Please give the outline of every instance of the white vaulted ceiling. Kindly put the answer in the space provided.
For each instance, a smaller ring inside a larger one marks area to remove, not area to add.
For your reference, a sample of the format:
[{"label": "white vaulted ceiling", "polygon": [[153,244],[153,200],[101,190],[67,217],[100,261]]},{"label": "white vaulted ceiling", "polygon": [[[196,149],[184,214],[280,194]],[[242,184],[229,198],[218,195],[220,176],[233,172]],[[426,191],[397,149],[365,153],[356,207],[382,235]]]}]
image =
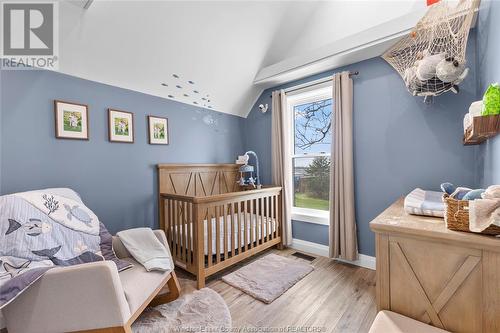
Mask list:
[{"label": "white vaulted ceiling", "polygon": [[254,80],[262,70],[315,51],[346,37],[426,7],[423,0],[377,1],[157,1],[106,1],[94,0],[87,10],[78,5],[78,1],[62,1],[59,8],[60,26],[60,72],[165,98],[169,98],[188,104],[208,107],[221,112],[242,116],[246,116],[263,89],[269,87],[271,83],[255,84]]}]

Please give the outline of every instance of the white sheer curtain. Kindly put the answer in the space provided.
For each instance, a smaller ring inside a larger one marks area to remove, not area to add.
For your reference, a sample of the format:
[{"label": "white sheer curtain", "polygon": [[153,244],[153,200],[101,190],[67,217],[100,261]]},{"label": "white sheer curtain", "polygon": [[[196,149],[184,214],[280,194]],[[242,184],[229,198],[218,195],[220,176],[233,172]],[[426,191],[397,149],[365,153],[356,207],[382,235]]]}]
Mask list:
[{"label": "white sheer curtain", "polygon": [[285,92],[282,90],[272,92],[272,183],[282,187],[283,221],[282,241],[285,246],[291,245],[292,239],[291,217],[292,197],[291,156],[291,145],[290,136],[288,132],[292,123],[291,118],[291,113],[288,112]]},{"label": "white sheer curtain", "polygon": [[356,260],[358,256],[357,238],[356,229],[354,195],[353,156],[353,83],[348,71],[333,75],[333,102],[334,107],[332,115],[332,122],[333,124],[331,152],[332,160],[330,172],[330,252],[330,257],[335,258],[340,258],[348,260]]}]

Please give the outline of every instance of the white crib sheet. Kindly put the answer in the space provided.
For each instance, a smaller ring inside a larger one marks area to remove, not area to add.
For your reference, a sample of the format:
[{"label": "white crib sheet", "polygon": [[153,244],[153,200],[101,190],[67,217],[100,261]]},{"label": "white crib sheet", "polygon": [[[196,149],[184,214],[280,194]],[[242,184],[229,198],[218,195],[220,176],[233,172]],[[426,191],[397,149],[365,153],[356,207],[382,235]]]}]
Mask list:
[{"label": "white crib sheet", "polygon": [[[247,215],[247,246],[253,241],[260,240],[264,234],[264,236],[269,235],[271,230],[274,232],[276,231],[276,220],[263,217],[252,214],[251,223],[250,222],[250,215]],[[228,238],[228,251],[230,252],[234,249],[238,248],[238,236],[237,232],[233,232],[231,217],[229,214],[226,219]],[[212,217],[212,238],[211,243],[212,255],[216,255],[216,219]],[[220,235],[220,245],[219,250],[222,255],[224,252],[224,230],[223,217],[219,217]],[[205,255],[208,255],[208,221],[204,219],[204,251]],[[235,229],[239,227],[241,235],[241,246],[244,246],[245,241],[244,236],[245,231],[244,225],[244,221],[242,218],[242,224],[238,223],[238,217],[236,214],[235,219],[236,224]],[[182,229],[182,239],[178,242],[183,248],[186,241],[187,227],[186,225],[183,231]],[[191,223],[191,243],[193,245],[193,228]],[[171,226],[171,231],[177,231],[177,226]],[[268,228],[268,220],[273,227]]]}]

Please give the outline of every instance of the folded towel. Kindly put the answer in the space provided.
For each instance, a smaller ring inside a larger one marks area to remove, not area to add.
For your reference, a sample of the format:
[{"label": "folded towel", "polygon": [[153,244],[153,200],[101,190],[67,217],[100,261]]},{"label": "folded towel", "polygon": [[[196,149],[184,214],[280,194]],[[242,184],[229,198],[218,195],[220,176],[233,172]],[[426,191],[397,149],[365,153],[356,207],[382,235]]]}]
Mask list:
[{"label": "folded towel", "polygon": [[120,239],[125,247],[136,260],[145,267],[147,271],[157,270],[164,271],[173,270],[174,266],[169,249],[161,243],[150,228],[135,228],[118,232],[117,235]]},{"label": "folded towel", "polygon": [[483,199],[491,199],[500,198],[500,185],[491,185],[493,186],[489,186],[487,190],[481,195]]},{"label": "folded towel", "polygon": [[469,202],[469,229],[474,232],[480,232],[492,225],[500,226],[500,185],[495,185],[489,187],[482,195],[483,199],[477,199]]},{"label": "folded towel", "polygon": [[444,217],[444,204],[442,201],[442,197],[443,193],[434,191],[427,191],[417,188],[411,192],[405,197],[404,204],[404,208],[407,213],[415,215],[420,215],[440,217]]},{"label": "folded towel", "polygon": [[471,116],[471,118],[479,116],[481,116],[482,111],[483,107],[483,101],[476,101],[471,104],[469,108],[469,113]]},{"label": "folded towel", "polygon": [[468,128],[472,126],[473,122],[472,117],[470,113],[466,113],[463,120],[463,125],[464,133],[466,132]]}]

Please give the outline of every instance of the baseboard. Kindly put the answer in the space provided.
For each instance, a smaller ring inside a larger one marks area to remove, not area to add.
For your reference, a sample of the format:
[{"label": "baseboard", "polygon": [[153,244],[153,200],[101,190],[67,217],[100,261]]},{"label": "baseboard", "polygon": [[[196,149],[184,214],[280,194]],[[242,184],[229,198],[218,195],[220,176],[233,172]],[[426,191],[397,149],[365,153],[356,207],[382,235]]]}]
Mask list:
[{"label": "baseboard", "polygon": [[[297,250],[321,256],[328,257],[329,255],[329,247],[325,245],[315,243],[298,239],[292,239],[292,244],[290,247]],[[335,260],[347,263],[366,268],[374,270],[376,269],[376,258],[374,257],[362,254],[359,254],[359,259],[355,261],[351,261],[340,259],[335,259]]]}]

